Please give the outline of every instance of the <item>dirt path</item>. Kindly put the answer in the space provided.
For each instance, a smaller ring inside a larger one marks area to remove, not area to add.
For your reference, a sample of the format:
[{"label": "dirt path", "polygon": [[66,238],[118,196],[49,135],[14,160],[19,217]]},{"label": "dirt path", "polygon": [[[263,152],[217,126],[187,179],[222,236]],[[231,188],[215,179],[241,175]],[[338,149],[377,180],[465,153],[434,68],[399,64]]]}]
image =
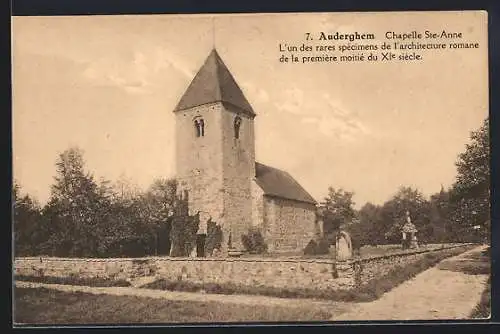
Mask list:
[{"label": "dirt path", "polygon": [[[471,312],[480,300],[481,295],[489,275],[472,275],[462,272],[443,269],[438,265],[421,273],[414,278],[393,289],[374,302],[357,304],[348,312],[335,316],[331,320],[400,320],[465,319],[469,317]],[[467,261],[467,257],[474,253],[484,250],[487,246],[481,246],[454,257],[444,260],[448,267]]]},{"label": "dirt path", "polygon": [[334,302],[311,299],[297,299],[270,297],[266,296],[209,294],[201,293],[167,291],[141,288],[129,287],[95,287],[52,284],[40,283],[21,281],[16,281],[16,287],[27,288],[45,288],[68,292],[82,292],[96,294],[103,294],[119,296],[133,296],[155,298],[162,298],[170,300],[185,301],[208,302],[212,301],[216,302],[234,304],[256,306],[266,305],[268,306],[293,307],[307,307],[305,308],[315,307],[333,314],[338,314],[346,311],[352,307],[352,303]]}]

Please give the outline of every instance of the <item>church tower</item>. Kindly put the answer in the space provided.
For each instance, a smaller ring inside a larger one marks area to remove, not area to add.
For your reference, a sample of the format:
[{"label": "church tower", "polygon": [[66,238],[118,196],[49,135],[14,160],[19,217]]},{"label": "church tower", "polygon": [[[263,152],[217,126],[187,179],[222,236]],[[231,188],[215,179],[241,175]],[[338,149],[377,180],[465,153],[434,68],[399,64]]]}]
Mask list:
[{"label": "church tower", "polygon": [[222,252],[227,251],[228,239],[231,235],[231,245],[238,250],[242,249],[241,235],[247,232],[252,223],[252,199],[251,186],[255,176],[254,118],[256,115],[230,72],[215,49],[213,49],[183,95],[174,111],[176,120],[176,166],[180,192],[187,191],[190,213],[200,212],[200,226],[206,226],[206,220],[210,219],[222,227],[223,233]]}]

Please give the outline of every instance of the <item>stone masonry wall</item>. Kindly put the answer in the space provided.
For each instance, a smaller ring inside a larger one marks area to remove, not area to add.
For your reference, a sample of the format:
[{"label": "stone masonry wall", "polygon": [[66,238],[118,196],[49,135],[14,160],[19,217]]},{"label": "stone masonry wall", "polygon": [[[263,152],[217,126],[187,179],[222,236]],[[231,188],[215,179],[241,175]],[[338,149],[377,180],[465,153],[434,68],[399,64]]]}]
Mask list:
[{"label": "stone masonry wall", "polygon": [[274,252],[296,252],[301,253],[306,246],[316,235],[316,225],[315,206],[311,204],[278,198],[271,198],[266,196],[264,200],[266,202],[265,209],[266,210],[265,217],[266,224],[270,225],[271,237],[267,240],[269,248]]},{"label": "stone masonry wall", "polygon": [[431,249],[404,251],[387,255],[370,257],[350,261],[350,265],[354,268],[357,276],[356,281],[363,283],[375,278],[384,276],[397,266],[405,265],[416,262],[423,258],[427,254],[432,252],[437,253],[456,248],[465,248],[469,247],[469,244],[459,244],[455,245],[448,245],[442,248],[435,249]]},{"label": "stone masonry wall", "polygon": [[254,258],[171,258],[167,257],[100,259],[48,258],[31,257],[27,258],[15,258],[14,273],[18,275],[38,275],[64,277],[70,276],[89,277],[104,277],[129,280],[139,277],[151,276],[158,279],[162,278],[173,281],[182,280],[199,283],[232,283],[241,285],[264,286],[293,289],[300,288],[347,290],[354,288],[358,282],[364,283],[375,277],[382,277],[397,264],[411,264],[430,252],[441,252],[448,249],[460,247],[465,250],[468,245],[456,245],[441,249],[420,251],[383,256],[351,261],[337,262],[330,260],[282,258],[278,259]]},{"label": "stone masonry wall", "polygon": [[[224,224],[230,225],[230,229],[232,238],[232,246],[237,249],[243,250],[242,239],[242,235],[246,234],[252,225],[252,183],[255,176],[254,121],[252,117],[248,116],[235,107],[225,104],[221,114],[222,130],[222,144],[223,182]],[[235,137],[234,128],[234,121],[238,115],[241,120],[238,139]]]},{"label": "stone masonry wall", "polygon": [[[187,190],[189,194],[189,204],[190,214],[201,211],[211,216],[213,220],[219,224],[223,224],[223,182],[222,131],[221,114],[223,107],[219,102],[194,108],[176,113],[176,169],[180,192]],[[194,117],[203,117],[205,124],[205,134],[201,137],[195,137]]]},{"label": "stone masonry wall", "polygon": [[[130,280],[137,277],[150,276],[174,281],[184,280],[196,283],[231,283],[254,286],[263,286],[287,288],[309,288],[314,287],[320,289],[334,288],[339,289],[348,289],[354,286],[354,273],[348,265],[335,269],[335,262],[327,260],[299,260],[251,259],[179,258],[116,259],[79,259],[45,258],[40,263],[40,258],[17,258],[15,262],[15,275],[41,275],[63,277],[74,275],[81,277],[106,277]],[[338,273],[338,278],[334,278],[335,271]]]},{"label": "stone masonry wall", "polygon": [[264,218],[264,192],[257,183],[253,180],[251,185],[252,195],[252,226],[260,228],[264,236],[266,232],[266,228]]}]

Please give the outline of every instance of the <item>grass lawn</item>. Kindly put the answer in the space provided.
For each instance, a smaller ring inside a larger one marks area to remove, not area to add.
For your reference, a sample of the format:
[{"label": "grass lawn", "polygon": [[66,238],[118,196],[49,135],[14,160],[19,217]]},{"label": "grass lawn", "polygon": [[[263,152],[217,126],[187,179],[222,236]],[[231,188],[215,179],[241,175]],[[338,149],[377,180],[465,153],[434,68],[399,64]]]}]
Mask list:
[{"label": "grass lawn", "polygon": [[489,249],[485,251],[479,251],[473,252],[469,254],[464,258],[460,260],[446,261],[441,262],[438,266],[439,269],[452,271],[461,272],[472,275],[489,275],[491,271],[491,265]]},{"label": "grass lawn", "polygon": [[491,316],[491,279],[489,279],[486,287],[482,294],[480,302],[478,304],[473,311],[471,315],[471,318],[476,319],[489,319]]},{"label": "grass lawn", "polygon": [[77,292],[71,293],[41,288],[15,288],[15,298],[14,323],[19,324],[113,324],[154,323],[158,324],[186,322],[238,322],[317,321],[330,319],[332,315],[326,311],[303,307],[251,306],[228,304],[212,302],[173,301],[143,297],[123,296],[97,295]]},{"label": "grass lawn", "polygon": [[[405,251],[401,248],[403,247],[399,244],[390,244],[386,245],[382,245],[372,246],[367,245],[362,247],[360,250],[360,256],[363,258],[376,256],[380,256],[403,252],[413,252],[415,249],[410,249]],[[422,250],[439,249],[443,247],[453,245],[451,244],[424,244],[419,246],[418,250]]]}]

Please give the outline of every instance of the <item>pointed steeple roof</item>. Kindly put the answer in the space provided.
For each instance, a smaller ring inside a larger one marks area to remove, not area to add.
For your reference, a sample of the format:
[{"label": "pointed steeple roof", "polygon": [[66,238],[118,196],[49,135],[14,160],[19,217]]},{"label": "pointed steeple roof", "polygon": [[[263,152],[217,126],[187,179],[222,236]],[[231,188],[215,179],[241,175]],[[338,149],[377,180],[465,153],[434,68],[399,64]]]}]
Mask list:
[{"label": "pointed steeple roof", "polygon": [[223,102],[237,107],[251,116],[256,116],[250,104],[247,100],[234,78],[214,48],[209,55],[200,69],[191,82],[174,111],[184,110],[201,105],[216,102]]}]

